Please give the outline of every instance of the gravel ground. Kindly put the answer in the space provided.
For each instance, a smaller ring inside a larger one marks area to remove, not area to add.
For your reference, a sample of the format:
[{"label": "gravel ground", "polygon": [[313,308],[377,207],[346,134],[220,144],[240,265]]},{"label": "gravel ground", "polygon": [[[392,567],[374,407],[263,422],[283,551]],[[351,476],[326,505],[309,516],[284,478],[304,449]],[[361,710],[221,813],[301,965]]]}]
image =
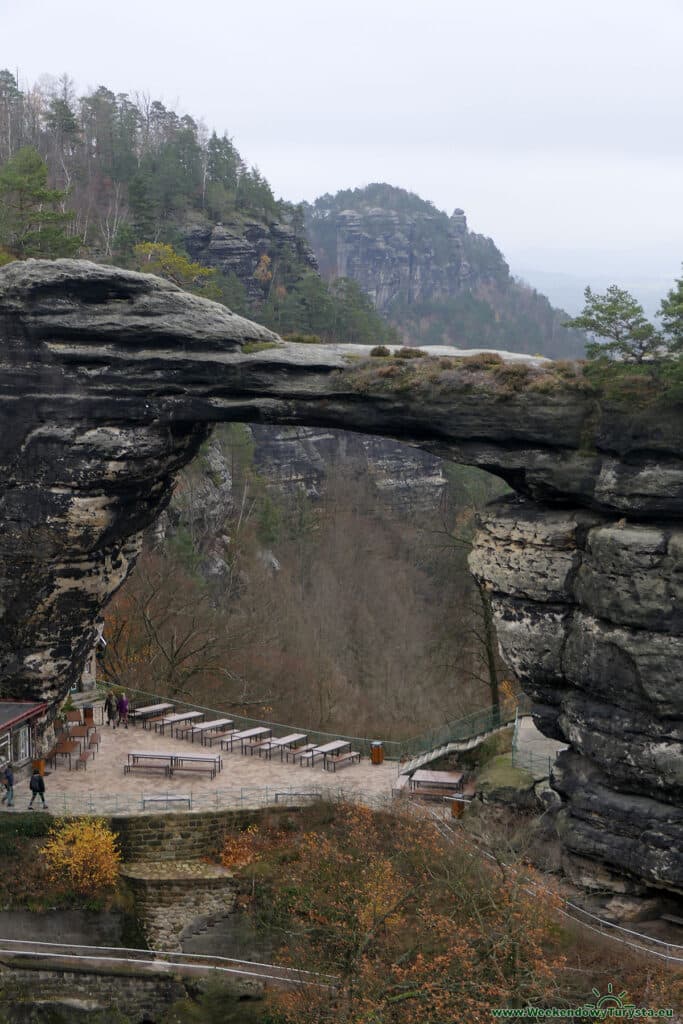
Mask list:
[{"label": "gravel ground", "polygon": [[[201,772],[174,773],[170,778],[158,772],[124,774],[128,751],[204,752],[199,743],[156,733],[131,724],[128,729],[98,726],[101,741],[99,750],[85,768],[69,768],[67,760],[60,756],[56,769],[48,769],[45,779],[47,808],[52,814],[79,813],[107,814],[116,813],[142,814],[142,796],[192,795],[192,811],[217,810],[238,807],[254,807],[285,800],[288,794],[310,793],[336,796],[341,793],[374,805],[389,802],[399,767],[394,761],[373,766],[368,759],[330,772],[323,770],[321,763],[312,767],[282,762],[276,752],[272,760],[235,751],[222,753],[223,768],[213,779]],[[30,796],[27,779],[19,779],[15,788],[15,808],[24,811]],[[187,811],[187,806],[180,803],[156,803],[145,809]],[[219,753],[219,746],[215,745],[206,752]],[[101,709],[95,707],[96,722],[101,716]]]}]

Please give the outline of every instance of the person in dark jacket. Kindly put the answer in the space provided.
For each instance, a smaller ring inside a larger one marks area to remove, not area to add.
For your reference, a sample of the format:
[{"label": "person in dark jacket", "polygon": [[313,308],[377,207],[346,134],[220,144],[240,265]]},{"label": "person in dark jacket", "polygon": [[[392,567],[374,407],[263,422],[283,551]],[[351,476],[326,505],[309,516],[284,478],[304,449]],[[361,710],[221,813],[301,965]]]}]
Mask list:
[{"label": "person in dark jacket", "polygon": [[32,809],[34,800],[37,795],[40,795],[44,810],[47,806],[45,799],[45,783],[43,777],[39,772],[38,768],[34,768],[31,776],[29,782],[31,793],[31,799],[29,803],[29,809]]},{"label": "person in dark jacket", "polygon": [[2,803],[6,803],[8,807],[12,807],[14,804],[14,776],[11,764],[8,763],[5,767],[3,775],[2,782],[5,791],[1,801]]},{"label": "person in dark jacket", "polygon": [[115,727],[117,719],[117,702],[113,691],[110,690],[107,694],[105,699],[104,706],[107,718],[107,725]]}]

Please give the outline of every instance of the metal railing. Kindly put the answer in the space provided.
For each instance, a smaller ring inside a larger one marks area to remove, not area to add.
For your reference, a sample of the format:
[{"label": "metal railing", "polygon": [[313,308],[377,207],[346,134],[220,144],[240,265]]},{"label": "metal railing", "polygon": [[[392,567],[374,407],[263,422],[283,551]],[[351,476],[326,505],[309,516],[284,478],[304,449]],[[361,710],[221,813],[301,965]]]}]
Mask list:
[{"label": "metal railing", "polygon": [[6,938],[0,938],[0,953],[6,956],[39,960],[41,970],[50,969],[45,960],[59,961],[54,966],[55,970],[64,969],[65,965],[75,962],[82,968],[90,964],[101,965],[105,963],[156,969],[172,968],[181,974],[208,973],[221,973],[268,982],[297,986],[313,986],[332,989],[340,982],[337,976],[274,964],[242,960],[221,956],[149,949],[69,944]]},{"label": "metal railing", "polygon": [[[514,704],[503,704],[481,710],[434,728],[418,736],[405,740],[382,740],[385,759],[399,761],[453,742],[462,742],[513,723],[518,712],[522,713],[529,703],[524,694],[517,694]],[[131,688],[128,693],[136,699],[131,702],[131,710],[138,706],[164,700],[171,701],[179,708],[200,711],[219,718],[229,714],[237,728],[244,729],[266,725],[276,734],[285,735],[293,732],[306,733],[310,742],[321,745],[335,739],[345,739],[362,755],[369,758],[372,744],[378,740],[377,736],[371,738],[346,735],[336,732],[325,732],[305,727],[253,718],[228,711],[215,709],[167,696]]]},{"label": "metal railing", "polygon": [[[327,786],[302,784],[288,787],[278,783],[268,786],[246,786],[200,792],[188,790],[192,812],[216,812],[245,809],[252,810],[280,805],[298,806],[305,800],[325,799],[356,802],[374,807],[388,806],[391,799],[389,792],[380,793],[363,790],[353,783]],[[49,809],[54,817],[66,817],[92,815],[110,817],[176,812],[187,815],[188,807],[179,808],[173,797],[177,796],[176,791],[154,791],[155,806],[143,807],[144,790],[142,786],[136,793],[107,795],[96,789],[91,789],[87,794],[77,795],[63,793],[49,801]]]},{"label": "metal railing", "polygon": [[543,778],[549,778],[556,757],[517,749],[513,746],[511,756],[511,760],[512,766],[525,771],[534,776],[539,776]]}]

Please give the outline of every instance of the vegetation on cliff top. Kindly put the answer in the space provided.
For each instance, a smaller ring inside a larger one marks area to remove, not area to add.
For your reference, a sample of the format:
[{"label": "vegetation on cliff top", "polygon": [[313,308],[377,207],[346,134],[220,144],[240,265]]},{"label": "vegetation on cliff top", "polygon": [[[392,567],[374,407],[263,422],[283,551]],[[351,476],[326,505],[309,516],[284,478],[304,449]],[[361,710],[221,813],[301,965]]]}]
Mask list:
[{"label": "vegetation on cliff top", "polygon": [[459,357],[426,356],[409,360],[383,354],[353,364],[350,369],[340,372],[354,390],[365,393],[375,391],[447,399],[452,395],[481,392],[496,395],[502,400],[525,394],[540,395],[584,394],[597,400],[634,407],[649,407],[659,403],[676,404],[683,402],[683,362],[676,356],[654,359],[636,364],[612,359],[598,350],[594,358],[587,361],[507,362],[495,351]]}]

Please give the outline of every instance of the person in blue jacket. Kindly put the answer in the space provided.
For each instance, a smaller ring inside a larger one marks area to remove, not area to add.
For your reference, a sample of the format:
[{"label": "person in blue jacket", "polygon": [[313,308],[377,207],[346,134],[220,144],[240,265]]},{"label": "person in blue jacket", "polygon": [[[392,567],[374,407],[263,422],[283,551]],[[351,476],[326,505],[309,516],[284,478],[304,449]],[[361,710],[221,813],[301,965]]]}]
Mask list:
[{"label": "person in blue jacket", "polygon": [[4,805],[5,802],[9,808],[14,805],[14,776],[11,764],[8,763],[5,767],[2,779],[2,783],[5,791],[1,801]]}]

